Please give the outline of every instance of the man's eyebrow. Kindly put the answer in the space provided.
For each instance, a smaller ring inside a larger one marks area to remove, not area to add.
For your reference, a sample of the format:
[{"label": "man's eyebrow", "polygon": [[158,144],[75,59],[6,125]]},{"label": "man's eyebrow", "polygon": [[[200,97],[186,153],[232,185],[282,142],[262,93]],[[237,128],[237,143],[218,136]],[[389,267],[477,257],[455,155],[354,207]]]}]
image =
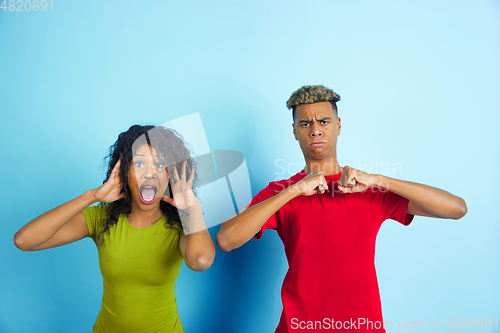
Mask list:
[{"label": "man's eyebrow", "polygon": [[[329,117],[323,117],[325,118],[318,119],[318,122],[327,120],[331,120],[333,118]],[[299,123],[310,123],[313,121],[311,120],[300,120]]]}]

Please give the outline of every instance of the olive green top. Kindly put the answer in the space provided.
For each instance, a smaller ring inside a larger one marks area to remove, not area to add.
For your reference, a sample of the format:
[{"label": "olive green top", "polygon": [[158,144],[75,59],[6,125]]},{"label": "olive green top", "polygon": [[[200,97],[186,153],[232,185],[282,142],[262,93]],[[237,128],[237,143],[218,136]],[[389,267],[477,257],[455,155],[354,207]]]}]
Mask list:
[{"label": "olive green top", "polygon": [[100,270],[103,278],[103,295],[101,308],[92,332],[183,332],[183,327],[178,314],[175,293],[175,282],[178,276],[183,259],[179,247],[179,240],[183,231],[179,228],[165,226],[165,215],[153,225],[143,229],[134,228],[129,223],[125,215],[120,215],[117,223],[110,228],[110,234],[106,234],[102,246],[96,241],[100,231],[103,230],[103,222],[107,216],[105,205],[87,207],[83,212],[89,231],[89,236],[94,240],[98,249]]}]

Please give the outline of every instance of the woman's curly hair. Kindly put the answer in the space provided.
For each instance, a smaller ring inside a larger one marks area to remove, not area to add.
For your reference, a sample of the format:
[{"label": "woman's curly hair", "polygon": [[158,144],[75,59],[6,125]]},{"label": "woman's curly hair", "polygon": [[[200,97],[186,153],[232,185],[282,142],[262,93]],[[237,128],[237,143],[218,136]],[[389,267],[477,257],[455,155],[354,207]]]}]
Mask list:
[{"label": "woman's curly hair", "polygon": [[[109,233],[110,228],[117,223],[118,219],[121,214],[127,214],[131,213],[131,193],[128,181],[128,173],[134,155],[137,149],[144,144],[147,144],[158,151],[165,159],[167,167],[172,171],[174,166],[180,176],[182,169],[182,163],[187,160],[187,170],[186,177],[189,178],[191,170],[194,165],[190,152],[183,140],[181,135],[174,130],[159,126],[146,125],[148,126],[133,125],[126,132],[122,132],[114,144],[109,149],[109,155],[105,158],[109,160],[108,168],[104,183],[108,180],[113,169],[117,162],[121,159],[121,163],[119,171],[124,197],[107,205],[107,219],[103,220],[103,229],[97,237],[100,244],[103,244],[105,235]],[[167,218],[165,224],[166,227],[171,227],[182,230],[181,218],[187,217],[184,211],[178,211],[177,208],[162,200],[159,207]],[[167,190],[164,195],[172,196],[171,186],[169,182]],[[193,192],[197,180],[197,176],[195,172],[193,184]]]}]

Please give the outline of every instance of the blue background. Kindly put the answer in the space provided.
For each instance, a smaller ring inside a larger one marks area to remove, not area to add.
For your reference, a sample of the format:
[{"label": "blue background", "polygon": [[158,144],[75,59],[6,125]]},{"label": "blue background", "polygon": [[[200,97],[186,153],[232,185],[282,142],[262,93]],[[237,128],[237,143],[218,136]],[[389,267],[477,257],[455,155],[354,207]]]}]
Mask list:
[{"label": "blue background", "polygon": [[[439,320],[442,332],[447,318],[500,318],[500,260],[498,203],[500,135],[500,3],[496,1],[209,1],[172,2],[134,1],[54,1],[54,11],[0,12],[0,126],[2,190],[0,196],[2,211],[0,242],[0,332],[89,332],[101,307],[102,285],[95,246],[90,238],[64,247],[26,254],[15,248],[11,239],[17,230],[36,216],[101,184],[104,177],[103,158],[119,133],[133,124],[158,124],[199,111],[211,149],[230,149],[242,152],[246,158],[254,195],[275,178],[287,178],[303,167],[303,157],[291,130],[291,116],[284,104],[292,92],[304,84],[325,84],[343,96],[338,105],[343,127],[338,144],[339,163],[439,187],[465,198],[470,212],[459,221],[417,217],[409,228],[388,220],[381,228],[377,242],[376,263],[385,320],[391,322]],[[280,287],[287,267],[282,245],[276,233],[267,231],[262,240],[253,240],[230,254],[218,250],[211,269],[198,274],[183,266],[177,284],[178,307],[186,332],[273,332],[281,312]]]}]

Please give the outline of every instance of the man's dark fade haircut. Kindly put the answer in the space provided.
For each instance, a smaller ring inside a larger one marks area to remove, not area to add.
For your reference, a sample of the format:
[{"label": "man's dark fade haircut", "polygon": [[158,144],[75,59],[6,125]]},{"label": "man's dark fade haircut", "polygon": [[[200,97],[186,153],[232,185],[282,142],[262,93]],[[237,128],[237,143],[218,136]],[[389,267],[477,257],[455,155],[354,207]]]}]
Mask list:
[{"label": "man's dark fade haircut", "polygon": [[293,92],[291,96],[287,102],[288,109],[292,109],[292,118],[295,123],[295,117],[296,107],[300,105],[317,103],[324,102],[330,102],[331,105],[337,116],[338,116],[338,110],[336,104],[336,102],[340,101],[340,97],[337,93],[330,89],[322,85],[306,85],[297,90]]}]

